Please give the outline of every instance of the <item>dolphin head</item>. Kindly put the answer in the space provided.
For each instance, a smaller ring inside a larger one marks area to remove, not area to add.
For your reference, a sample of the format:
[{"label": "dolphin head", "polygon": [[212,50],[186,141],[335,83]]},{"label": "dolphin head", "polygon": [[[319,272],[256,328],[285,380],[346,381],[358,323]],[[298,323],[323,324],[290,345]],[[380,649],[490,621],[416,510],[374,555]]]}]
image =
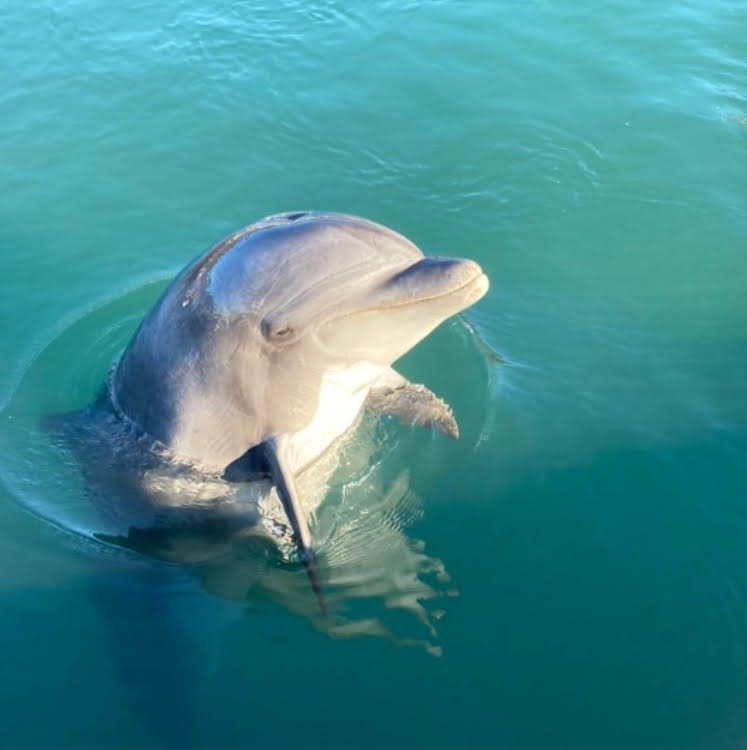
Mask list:
[{"label": "dolphin head", "polygon": [[250,227],[244,236],[236,238],[210,269],[204,288],[216,310],[227,320],[240,321],[245,345],[257,350],[267,365],[264,383],[254,384],[277,395],[262,404],[269,434],[301,430],[315,410],[318,385],[325,371],[360,361],[387,368],[448,317],[463,310],[485,294],[489,282],[478,265],[470,260],[425,256],[412,242],[388,228],[354,216],[330,213],[300,212],[274,215]]}]

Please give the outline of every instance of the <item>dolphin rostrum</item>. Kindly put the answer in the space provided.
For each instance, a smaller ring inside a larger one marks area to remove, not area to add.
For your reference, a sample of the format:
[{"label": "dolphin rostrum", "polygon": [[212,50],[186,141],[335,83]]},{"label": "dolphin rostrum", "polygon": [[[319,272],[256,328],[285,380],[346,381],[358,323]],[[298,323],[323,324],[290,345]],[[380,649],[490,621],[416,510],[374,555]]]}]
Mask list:
[{"label": "dolphin rostrum", "polygon": [[276,487],[313,588],[324,610],[310,531],[296,492],[294,477],[354,424],[366,400],[388,413],[400,413],[407,422],[432,425],[456,437],[457,429],[449,408],[423,386],[411,385],[390,366],[444,320],[482,298],[490,283],[474,261],[443,257],[425,257],[414,244],[390,229],[360,218],[334,213],[298,212],[273,215],[234,233],[194,260],[168,287],[141,324],[113,372],[110,384],[111,397],[117,411],[142,431],[164,445],[174,457],[235,482],[268,475]]}]

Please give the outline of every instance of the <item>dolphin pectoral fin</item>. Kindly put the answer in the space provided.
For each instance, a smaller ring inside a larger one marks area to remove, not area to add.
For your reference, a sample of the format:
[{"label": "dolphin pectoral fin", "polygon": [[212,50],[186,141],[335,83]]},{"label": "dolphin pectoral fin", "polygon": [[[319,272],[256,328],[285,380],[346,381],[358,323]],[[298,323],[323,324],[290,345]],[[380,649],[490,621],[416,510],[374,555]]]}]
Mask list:
[{"label": "dolphin pectoral fin", "polygon": [[311,534],[297,494],[294,479],[289,464],[287,442],[282,436],[270,438],[263,443],[265,457],[270,475],[276,487],[277,492],[290,523],[301,558],[305,567],[313,590],[317,598],[322,614],[326,614],[326,606],[313,550]]},{"label": "dolphin pectoral fin", "polygon": [[265,444],[261,443],[252,447],[225,467],[222,478],[229,482],[247,482],[267,477],[270,472],[266,455]]},{"label": "dolphin pectoral fin", "polygon": [[411,383],[392,370],[383,381],[372,388],[365,403],[367,409],[387,415],[397,416],[403,423],[437,430],[454,439],[459,438],[459,428],[450,406],[444,401],[423,385]]}]

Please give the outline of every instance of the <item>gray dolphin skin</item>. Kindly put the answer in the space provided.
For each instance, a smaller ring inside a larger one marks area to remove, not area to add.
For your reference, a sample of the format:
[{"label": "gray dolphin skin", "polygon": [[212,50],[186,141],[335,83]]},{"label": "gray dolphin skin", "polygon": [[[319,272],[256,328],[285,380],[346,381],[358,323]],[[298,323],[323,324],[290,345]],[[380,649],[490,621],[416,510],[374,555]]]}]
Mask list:
[{"label": "gray dolphin skin", "polygon": [[324,605],[309,529],[293,478],[354,425],[365,403],[379,401],[388,413],[400,412],[406,421],[437,427],[456,437],[456,425],[447,406],[422,386],[412,386],[390,366],[444,320],[478,301],[488,289],[488,279],[474,261],[443,257],[427,257],[409,240],[385,227],[357,217],[320,211],[276,214],[235,232],[196,259],[173,281],[143,321],[115,369],[110,382],[111,399],[117,411],[140,430],[165,445],[174,457],[233,482],[269,476],[274,483],[322,610]]}]

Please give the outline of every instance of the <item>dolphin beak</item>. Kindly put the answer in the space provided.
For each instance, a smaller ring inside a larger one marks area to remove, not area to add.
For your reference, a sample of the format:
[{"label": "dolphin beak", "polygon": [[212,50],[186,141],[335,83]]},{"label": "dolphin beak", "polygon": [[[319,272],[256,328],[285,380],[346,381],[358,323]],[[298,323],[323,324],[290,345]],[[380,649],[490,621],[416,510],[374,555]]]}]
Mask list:
[{"label": "dolphin beak", "polygon": [[379,309],[409,305],[449,298],[454,298],[455,304],[461,309],[470,305],[485,294],[489,285],[488,279],[478,264],[471,260],[459,258],[430,256],[422,258],[399,272],[374,289],[367,301],[367,307]]},{"label": "dolphin beak", "polygon": [[286,442],[281,438],[271,438],[264,442],[265,454],[270,473],[291,526],[297,546],[322,614],[327,615],[327,609],[316,564],[311,535],[301,506],[298,497],[287,457]]}]

